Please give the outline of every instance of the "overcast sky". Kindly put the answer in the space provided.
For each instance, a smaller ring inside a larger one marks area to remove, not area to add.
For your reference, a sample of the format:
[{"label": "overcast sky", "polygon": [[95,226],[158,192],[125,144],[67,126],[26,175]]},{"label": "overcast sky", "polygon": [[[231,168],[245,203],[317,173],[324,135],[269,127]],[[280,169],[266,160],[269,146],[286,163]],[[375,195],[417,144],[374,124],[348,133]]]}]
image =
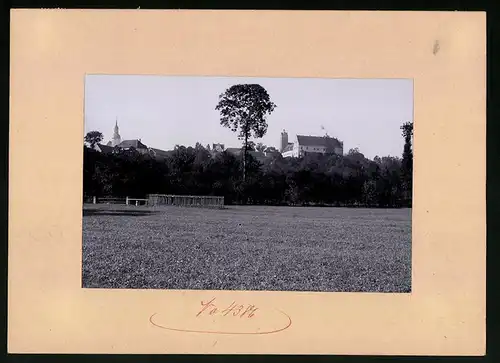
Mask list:
[{"label": "overcast sky", "polygon": [[268,132],[263,138],[255,141],[270,146],[279,147],[281,130],[287,129],[290,141],[296,135],[324,135],[323,126],[328,133],[344,142],[344,153],[355,146],[368,157],[393,155],[401,157],[404,142],[399,128],[403,122],[413,121],[413,81],[405,79],[374,80],[361,79],[254,78],[215,77],[199,77],[87,75],[85,83],[85,132],[96,130],[103,133],[105,143],[111,139],[116,118],[122,139],[140,139],[148,146],[170,151],[176,144],[188,146],[200,142],[204,145],[221,142],[227,147],[237,147],[241,145],[236,134],[220,125],[220,115],[215,109],[219,95],[232,85],[244,83],[257,83],[266,88],[277,108],[268,118]]}]

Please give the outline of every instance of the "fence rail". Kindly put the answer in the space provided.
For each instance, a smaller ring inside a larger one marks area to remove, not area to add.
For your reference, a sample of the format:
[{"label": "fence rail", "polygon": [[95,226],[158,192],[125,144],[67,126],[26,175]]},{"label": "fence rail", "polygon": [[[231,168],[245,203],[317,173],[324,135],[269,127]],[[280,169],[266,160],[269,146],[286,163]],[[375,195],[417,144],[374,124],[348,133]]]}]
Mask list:
[{"label": "fence rail", "polygon": [[152,194],[148,196],[148,205],[153,206],[169,205],[189,207],[196,207],[219,208],[224,208],[224,196],[203,196],[181,195],[172,195]]},{"label": "fence rail", "polygon": [[135,206],[143,205],[147,205],[149,200],[148,199],[138,198],[134,198],[126,197],[125,205],[134,205],[135,203]]},{"label": "fence rail", "polygon": [[89,196],[85,196],[84,199],[84,203],[99,204],[128,204],[127,202],[128,196],[127,198],[113,197],[105,197]]},{"label": "fence rail", "polygon": [[94,196],[92,197],[86,197],[85,196],[84,201],[88,203],[99,204],[126,204],[126,198],[105,197],[98,197]]}]

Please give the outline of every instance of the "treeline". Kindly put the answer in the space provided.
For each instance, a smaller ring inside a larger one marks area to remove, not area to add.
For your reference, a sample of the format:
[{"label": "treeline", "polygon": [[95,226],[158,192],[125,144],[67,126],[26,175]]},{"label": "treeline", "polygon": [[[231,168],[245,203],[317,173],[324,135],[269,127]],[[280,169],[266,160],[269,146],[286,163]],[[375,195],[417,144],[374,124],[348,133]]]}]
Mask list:
[{"label": "treeline", "polygon": [[189,195],[216,195],[225,197],[225,204],[296,205],[319,205],[385,207],[411,207],[411,190],[407,190],[410,185],[403,158],[389,157],[377,157],[373,160],[366,159],[356,148],[344,156],[334,155],[309,154],[301,158],[283,158],[278,152],[261,163],[248,154],[245,181],[242,177],[242,158],[226,152],[214,153],[198,144],[195,148],[179,146],[165,159],[157,160],[147,155],[141,155],[136,150],[123,151],[116,154],[101,153],[85,146],[84,151],[84,192],[86,196],[145,197],[150,193]]}]

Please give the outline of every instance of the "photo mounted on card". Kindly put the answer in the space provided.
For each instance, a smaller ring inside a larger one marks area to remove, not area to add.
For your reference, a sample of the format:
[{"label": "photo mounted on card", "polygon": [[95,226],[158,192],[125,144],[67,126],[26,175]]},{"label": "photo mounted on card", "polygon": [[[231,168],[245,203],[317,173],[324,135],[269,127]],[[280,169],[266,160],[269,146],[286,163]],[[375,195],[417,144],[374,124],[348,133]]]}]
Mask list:
[{"label": "photo mounted on card", "polygon": [[[12,15],[9,252],[9,352],[14,353],[89,353],[483,355],[485,348],[485,22],[484,13],[223,11],[13,10]],[[49,156],[42,162],[32,162],[42,149]]]},{"label": "photo mounted on card", "polygon": [[330,292],[411,292],[411,218],[413,83],[411,79],[342,79],[136,76],[132,75],[87,75],[85,79],[85,120],[83,234],[83,287],[94,288],[236,290],[311,291]]}]

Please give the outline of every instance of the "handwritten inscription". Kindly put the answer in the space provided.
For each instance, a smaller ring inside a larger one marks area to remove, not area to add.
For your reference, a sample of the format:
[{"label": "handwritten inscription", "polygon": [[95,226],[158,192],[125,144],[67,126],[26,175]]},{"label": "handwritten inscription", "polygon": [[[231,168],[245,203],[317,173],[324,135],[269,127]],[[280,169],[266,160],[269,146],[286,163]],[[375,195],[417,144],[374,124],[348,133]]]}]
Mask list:
[{"label": "handwritten inscription", "polygon": [[253,318],[259,308],[254,305],[248,304],[245,305],[237,303],[234,300],[230,305],[224,306],[218,306],[214,297],[209,301],[201,301],[201,308],[195,316],[198,317],[203,315],[216,316],[226,316],[244,318]]},{"label": "handwritten inscription", "polygon": [[[234,301],[229,304],[227,302],[222,302],[214,297],[196,304],[193,310],[189,309],[188,316],[183,323],[177,322],[182,326],[174,326],[170,325],[169,320],[178,320],[178,317],[174,317],[171,312],[155,313],[150,316],[149,321],[155,327],[171,331],[190,333],[215,334],[242,335],[255,335],[272,334],[284,331],[290,327],[292,323],[290,316],[281,310],[265,308],[261,309],[255,305],[251,304],[243,304],[240,302]],[[217,319],[219,324],[216,323]]]}]

